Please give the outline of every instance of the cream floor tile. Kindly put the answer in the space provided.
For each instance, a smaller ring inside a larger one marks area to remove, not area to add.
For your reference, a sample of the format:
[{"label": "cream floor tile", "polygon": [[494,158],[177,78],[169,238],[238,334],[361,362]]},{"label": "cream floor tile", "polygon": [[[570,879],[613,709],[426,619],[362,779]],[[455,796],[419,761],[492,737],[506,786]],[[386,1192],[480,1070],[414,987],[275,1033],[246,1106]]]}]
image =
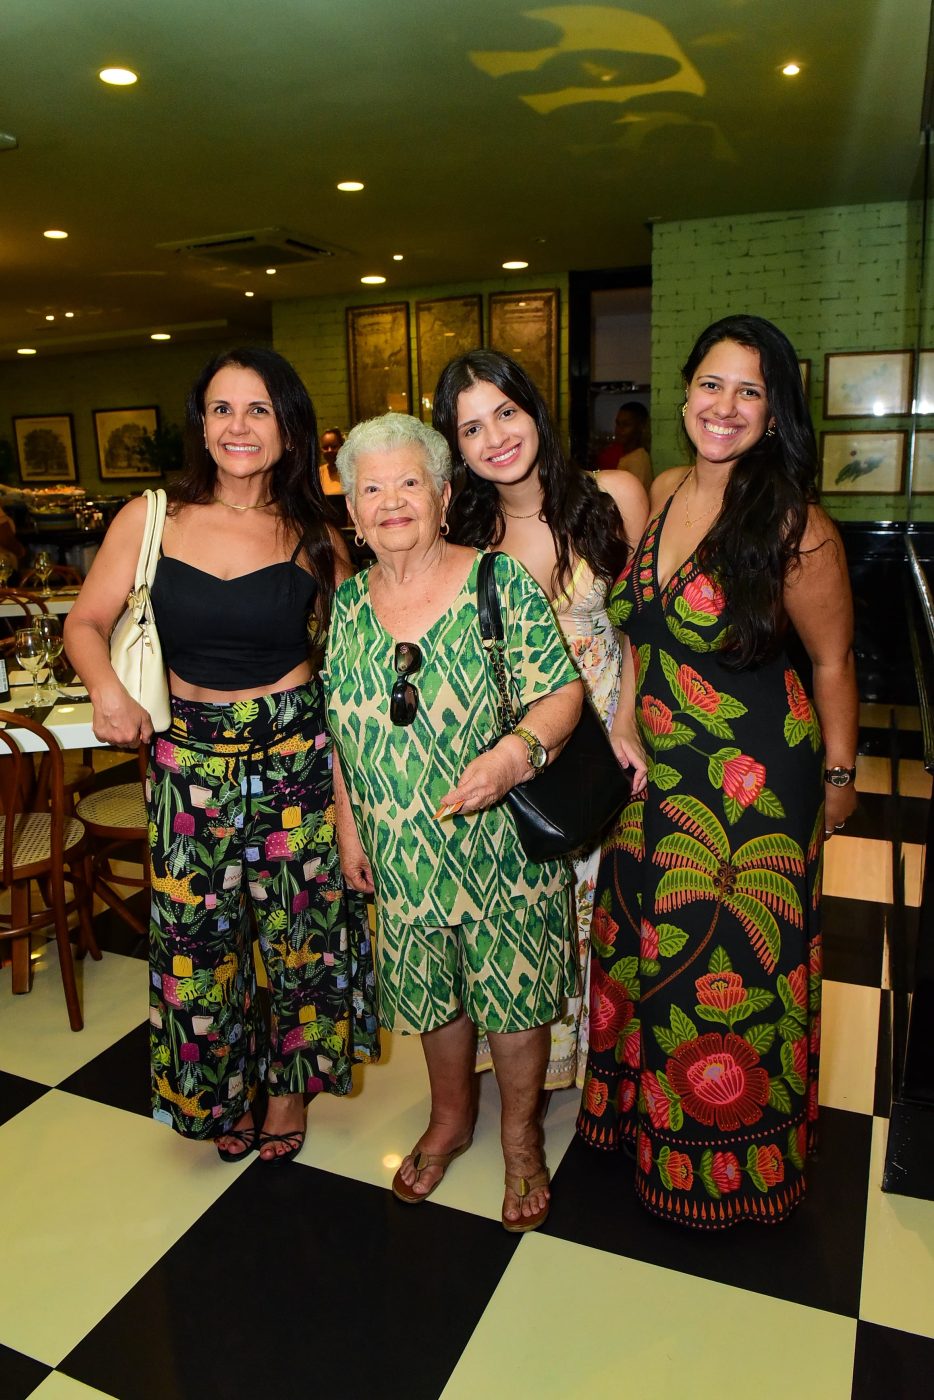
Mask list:
[{"label": "cream floor tile", "polygon": [[56,1365],[246,1168],[219,1162],[210,1147],[187,1142],[151,1120],[54,1089],[0,1128],[0,1198],[4,1203],[3,1242],[4,1265],[0,1273],[0,1341],[50,1365]]},{"label": "cream floor tile", "polygon": [[881,1192],[888,1121],[876,1117],[874,1121],[860,1308],[860,1318],[882,1325],[934,1338],[934,1202]]},{"label": "cream floor tile", "polygon": [[839,835],[833,837],[825,846],[823,889],[825,895],[887,903],[892,902],[892,847],[890,841]]},{"label": "cream floor tile", "polygon": [[146,962],[107,952],[99,963],[87,958],[75,966],[85,1022],[84,1030],[74,1033],[69,1028],[55,944],[45,944],[34,964],[34,984],[30,994],[12,996],[10,968],[0,971],[0,1069],[50,1085],[56,1084],[148,1018],[148,972]]},{"label": "cream floor tile", "polygon": [[30,1400],[93,1400],[93,1397],[99,1397],[103,1400],[116,1400],[108,1395],[58,1372],[52,1372],[30,1395]]},{"label": "cream floor tile", "polygon": [[856,784],[858,791],[867,793],[890,794],[892,789],[891,780],[891,760],[882,757],[858,755],[856,762],[857,773]]},{"label": "cream floor tile", "polygon": [[[427,1073],[418,1037],[383,1035],[384,1062],[355,1069],[355,1090],[346,1100],[320,1095],[309,1108],[307,1138],[299,1159],[303,1163],[389,1189],[394,1172],[424,1130],[428,1120],[429,1101]],[[499,1095],[493,1075],[487,1072],[480,1076],[479,1114],[471,1151],[455,1161],[430,1201],[498,1220],[502,1209],[503,1165],[499,1141]],[[574,1089],[553,1092],[545,1124],[546,1151],[549,1167],[554,1172],[572,1138],[581,1093]]]},{"label": "cream floor tile", "polygon": [[919,844],[906,843],[902,848],[904,860],[904,870],[905,904],[911,907],[919,907],[921,903],[922,887],[924,868],[924,847]]},{"label": "cream floor tile", "polygon": [[932,794],[932,775],[928,773],[921,760],[902,760],[899,764],[899,790],[902,795],[929,799]]},{"label": "cream floor tile", "polygon": [[879,988],[825,980],[823,986],[821,1055],[819,1097],[822,1105],[871,1115],[873,1110],[875,1069],[881,992]]},{"label": "cream floor tile", "polygon": [[[510,1393],[525,1400],[616,1400],[630,1392],[640,1400],[719,1400],[728,1395],[753,1395],[759,1400],[849,1400],[856,1321],[542,1236],[524,1237],[448,1382],[441,1400],[467,1400]],[[585,1300],[584,1327],[572,1325],[573,1299]]]},{"label": "cream floor tile", "polygon": [[920,715],[917,706],[903,705],[892,705],[876,703],[865,703],[860,705],[859,714],[860,726],[889,728],[893,711],[897,727],[903,731],[920,731]]}]

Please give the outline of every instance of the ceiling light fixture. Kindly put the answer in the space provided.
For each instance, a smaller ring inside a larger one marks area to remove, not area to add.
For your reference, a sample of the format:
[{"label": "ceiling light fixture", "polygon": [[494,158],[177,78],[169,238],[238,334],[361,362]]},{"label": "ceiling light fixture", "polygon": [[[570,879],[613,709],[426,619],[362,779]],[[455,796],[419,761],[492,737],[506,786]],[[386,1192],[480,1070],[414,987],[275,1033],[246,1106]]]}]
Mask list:
[{"label": "ceiling light fixture", "polygon": [[35,348],[21,347],[23,348],[18,348],[16,353],[20,355],[27,356],[35,355],[37,352]]},{"label": "ceiling light fixture", "polygon": [[44,231],[43,236],[48,239],[53,240],[62,240],[67,239],[69,235],[66,231],[58,229],[49,229]]},{"label": "ceiling light fixture", "polygon": [[171,339],[170,333],[160,332],[150,334],[150,339],[154,341],[167,341]]},{"label": "ceiling light fixture", "polygon": [[99,71],[99,79],[107,85],[120,86],[129,86],[135,84],[138,80],[138,74],[132,70],[119,67],[107,67]]},{"label": "ceiling light fixture", "polygon": [[51,322],[55,320],[55,315],[50,313],[45,316],[46,321]]},{"label": "ceiling light fixture", "polygon": [[801,71],[800,65],[795,62],[789,62],[782,66],[781,71],[783,75],[788,77],[797,76]]},{"label": "ceiling light fixture", "polygon": [[362,182],[354,180],[348,180],[337,183],[337,190],[344,192],[361,192],[365,187]]},{"label": "ceiling light fixture", "polygon": [[403,261],[404,255],[400,253],[392,254],[392,260],[399,262]]},{"label": "ceiling light fixture", "polygon": [[64,313],[66,319],[73,319],[75,315],[74,311],[69,311]]},{"label": "ceiling light fixture", "polygon": [[528,268],[529,265],[527,261],[519,260],[511,260],[503,263],[502,266],[504,270],[522,270]]},{"label": "ceiling light fixture", "polygon": [[265,269],[267,275],[277,275],[277,268],[273,267]]},{"label": "ceiling light fixture", "polygon": [[374,274],[361,277],[361,283],[368,285],[380,285],[385,283],[387,279],[383,276]]},{"label": "ceiling light fixture", "polygon": [[255,295],[253,291],[247,291],[243,294],[248,298],[252,298]]}]

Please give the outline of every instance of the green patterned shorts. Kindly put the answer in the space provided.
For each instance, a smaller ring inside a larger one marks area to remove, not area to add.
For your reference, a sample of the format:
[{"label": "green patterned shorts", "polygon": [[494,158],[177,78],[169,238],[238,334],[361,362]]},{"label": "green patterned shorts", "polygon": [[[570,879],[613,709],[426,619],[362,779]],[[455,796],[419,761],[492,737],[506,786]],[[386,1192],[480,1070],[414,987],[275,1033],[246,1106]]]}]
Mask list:
[{"label": "green patterned shorts", "polygon": [[563,998],[576,994],[578,978],[568,888],[529,904],[520,904],[483,920],[440,926],[408,923],[380,912],[375,945],[380,1019],[384,1027],[404,1034],[428,1032],[449,1023],[463,1009],[482,1032],[504,1033],[528,1029],[550,1022],[560,1014]]}]

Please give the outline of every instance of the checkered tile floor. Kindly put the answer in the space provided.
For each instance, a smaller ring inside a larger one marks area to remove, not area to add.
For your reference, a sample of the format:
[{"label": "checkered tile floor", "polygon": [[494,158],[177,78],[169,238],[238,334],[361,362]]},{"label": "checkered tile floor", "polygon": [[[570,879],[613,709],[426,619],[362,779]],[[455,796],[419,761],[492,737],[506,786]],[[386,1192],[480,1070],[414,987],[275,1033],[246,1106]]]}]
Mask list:
[{"label": "checkered tile floor", "polygon": [[[109,913],[97,919],[106,957],[80,966],[87,1029],[69,1033],[53,951],[40,955],[31,996],[11,998],[8,968],[0,980],[0,1400],[72,1400],[97,1395],[137,1400],[379,1395],[410,1400],[563,1397],[706,1400],[740,1393],[761,1400],[930,1400],[934,1370],[934,1203],[880,1193],[889,1093],[881,1073],[902,921],[892,903],[891,847],[887,713],[864,707],[859,816],[828,847],[825,917],[826,965],[821,1147],[805,1205],[781,1228],[740,1227],[719,1237],[696,1236],[651,1218],[634,1202],[629,1161],[596,1154],[574,1140],[575,1094],[555,1093],[547,1118],[548,1161],[554,1174],[554,1208],[544,1230],[518,1239],[500,1228],[501,1182],[495,1083],[484,1076],[476,1143],[422,1209],[401,1207],[387,1190],[394,1168],[424,1127],[428,1090],[418,1042],[391,1037],[384,1065],[364,1070],[349,1101],[317,1100],[309,1111],[309,1136],[299,1159],[281,1166],[222,1165],[211,1150],[183,1142],[147,1117],[146,964]],[[900,782],[909,840],[905,861],[907,904],[917,905],[929,781],[922,768],[917,733],[903,733]]]}]

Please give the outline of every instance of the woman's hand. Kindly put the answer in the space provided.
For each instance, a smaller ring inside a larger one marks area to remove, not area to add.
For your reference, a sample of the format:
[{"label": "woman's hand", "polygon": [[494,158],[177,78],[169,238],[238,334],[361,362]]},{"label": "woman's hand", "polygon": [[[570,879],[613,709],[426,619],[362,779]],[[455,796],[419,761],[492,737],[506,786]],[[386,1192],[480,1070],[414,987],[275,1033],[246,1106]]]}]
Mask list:
[{"label": "woman's hand", "polygon": [[441,798],[441,805],[455,807],[462,813],[474,812],[488,808],[499,802],[512,787],[530,777],[531,769],[527,759],[528,749],[523,739],[507,734],[493,748],[467,764],[456,787]]},{"label": "woman's hand", "polygon": [[352,819],[348,830],[347,823],[338,823],[337,836],[342,874],[347,885],[357,892],[370,895],[375,894],[371,864],[358,838]]},{"label": "woman's hand", "polygon": [[647,788],[647,761],[637,729],[634,723],[614,725],[610,732],[610,739],[613,750],[621,766],[633,769],[632,790],[633,798],[642,795]]},{"label": "woman's hand", "polygon": [[136,747],[141,743],[149,743],[154,732],[151,718],[148,712],[130,697],[126,690],[115,678],[113,684],[92,694],[93,716],[92,727],[95,735],[103,744],[121,747]]},{"label": "woman's hand", "polygon": [[838,787],[830,783],[825,783],[824,831],[826,840],[835,834],[841,834],[842,827],[855,810],[858,802],[858,795],[854,784],[850,783],[843,787]]}]

